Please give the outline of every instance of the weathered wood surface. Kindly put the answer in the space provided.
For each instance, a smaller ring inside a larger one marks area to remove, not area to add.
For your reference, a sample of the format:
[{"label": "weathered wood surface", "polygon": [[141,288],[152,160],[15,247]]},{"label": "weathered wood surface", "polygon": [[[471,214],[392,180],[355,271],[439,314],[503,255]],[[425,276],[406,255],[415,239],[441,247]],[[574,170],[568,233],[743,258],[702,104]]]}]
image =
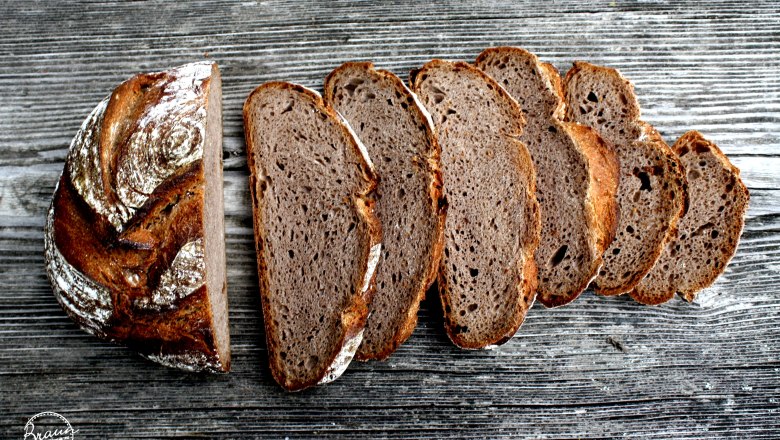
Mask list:
[{"label": "weathered wood surface", "polygon": [[[40,410],[63,413],[78,431],[77,438],[244,437],[487,437],[537,437],[780,438],[780,99],[780,6],[775,2],[588,2],[484,1],[469,4],[436,2],[415,4],[271,1],[234,3],[220,1],[133,3],[1,1],[0,20],[0,438],[22,438],[25,421]],[[291,80],[319,89],[325,74],[344,60],[367,59],[400,75],[434,57],[472,60],[485,47],[500,44],[522,45],[564,70],[577,58],[616,66],[635,82],[646,118],[670,141],[689,129],[698,129],[717,142],[740,168],[753,197],[741,246],[726,274],[692,306],[678,300],[657,308],[643,307],[624,297],[602,299],[589,293],[568,307],[550,311],[536,305],[516,338],[496,351],[468,352],[455,349],[444,336],[435,296],[429,294],[414,336],[386,363],[354,364],[336,383],[297,394],[286,394],[274,384],[267,369],[256,281],[240,109],[247,92],[266,80]],[[70,322],[55,301],[44,273],[42,229],[44,214],[72,135],[95,104],[121,81],[136,72],[158,69],[205,58],[219,62],[224,78],[225,165],[230,312],[235,369],[227,376],[181,374],[143,360],[124,349],[91,338]]]}]

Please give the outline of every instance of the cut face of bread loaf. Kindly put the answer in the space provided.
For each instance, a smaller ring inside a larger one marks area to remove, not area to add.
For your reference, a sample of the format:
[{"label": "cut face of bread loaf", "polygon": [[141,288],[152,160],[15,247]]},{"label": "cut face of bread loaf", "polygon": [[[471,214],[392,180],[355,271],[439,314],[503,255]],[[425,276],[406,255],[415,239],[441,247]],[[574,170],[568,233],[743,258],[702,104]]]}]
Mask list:
[{"label": "cut face of bread loaf", "polygon": [[606,141],[614,146],[620,163],[618,198],[620,210],[616,237],[605,253],[603,266],[593,284],[597,293],[604,295],[617,295],[631,291],[650,270],[673,233],[676,222],[685,209],[687,196],[684,177],[679,160],[654,128],[639,119],[640,111],[632,86],[617,70],[576,61],[565,77],[566,116],[569,121],[578,122],[591,127]]},{"label": "cut face of bread loaf", "polygon": [[688,301],[693,301],[699,291],[711,285],[724,270],[735,252],[744,224],[744,217],[749,203],[749,193],[739,176],[739,172],[716,145],[706,140],[697,131],[690,131],[677,140],[672,148],[679,156],[687,177],[690,208],[680,220],[674,238],[669,242],[657,263],[631,294],[632,298],[641,303],[651,305],[661,304],[673,298],[676,292]]},{"label": "cut face of bread loaf", "polygon": [[539,281],[537,299],[547,307],[564,305],[576,299],[596,275],[602,263],[602,254],[613,239],[617,225],[617,203],[616,196],[619,166],[615,151],[589,128],[575,123],[563,122],[563,96],[557,71],[550,64],[542,64],[535,55],[520,48],[500,47],[486,50],[476,59],[476,65],[497,81],[517,100],[525,115],[527,122],[520,139],[529,149],[536,171],[536,194],[541,214],[541,241],[535,255]]},{"label": "cut face of bread loaf", "polygon": [[71,144],[64,171],[58,183],[45,227],[46,266],[58,301],[75,322],[98,337],[126,345],[160,364],[190,370],[229,371],[230,355],[225,270],[224,228],[223,223],[221,81],[217,65],[203,62],[185,65],[168,71],[138,75],[120,85],[92,111]]},{"label": "cut face of bread loaf", "polygon": [[271,371],[278,383],[287,390],[297,390],[336,379],[345,370],[361,342],[370,300],[373,293],[375,268],[381,251],[381,228],[373,212],[376,178],[367,154],[346,123],[313,91],[288,83],[273,82],[262,85],[250,94],[244,106],[244,122],[254,210],[255,238],[258,256],[258,272]]},{"label": "cut face of bread loaf", "polygon": [[475,349],[504,343],[512,337],[521,324],[535,297],[536,271],[533,255],[539,241],[539,209],[534,195],[535,177],[529,152],[519,140],[523,130],[524,118],[520,107],[499,85],[480,70],[466,63],[433,60],[411,75],[412,88],[432,115],[442,152],[441,157],[445,196],[449,204],[445,228],[445,245],[438,280],[445,319],[445,328],[451,340],[460,347]]},{"label": "cut face of bread loaf", "polygon": [[383,236],[383,251],[377,270],[377,290],[370,307],[370,313],[362,343],[356,355],[359,360],[385,359],[410,336],[416,324],[419,304],[436,275],[442,247],[444,211],[439,160],[440,152],[429,117],[400,79],[388,71],[375,70],[371,63],[345,63],[330,74],[325,82],[325,100],[347,120],[367,149],[381,178],[378,185],[376,211],[382,224]]}]

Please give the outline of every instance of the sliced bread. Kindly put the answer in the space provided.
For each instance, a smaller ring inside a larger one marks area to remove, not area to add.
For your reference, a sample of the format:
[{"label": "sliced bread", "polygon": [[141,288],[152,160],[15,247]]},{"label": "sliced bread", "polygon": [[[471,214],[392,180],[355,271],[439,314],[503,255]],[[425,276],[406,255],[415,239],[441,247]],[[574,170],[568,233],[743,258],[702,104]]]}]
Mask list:
[{"label": "sliced bread", "polygon": [[617,70],[576,61],[565,77],[566,116],[569,121],[578,122],[591,127],[606,141],[614,146],[620,163],[620,174],[618,191],[619,217],[616,237],[604,254],[604,263],[593,283],[596,292],[603,295],[617,295],[631,291],[651,269],[674,232],[676,222],[685,210],[687,197],[684,174],[679,160],[655,129],[640,119],[640,109],[632,86]]},{"label": "sliced bread", "polygon": [[367,149],[381,178],[376,191],[376,212],[384,230],[382,255],[377,270],[377,289],[370,307],[370,313],[363,339],[355,358],[360,360],[385,359],[410,336],[416,325],[419,304],[436,275],[442,247],[444,214],[446,206],[443,202],[439,161],[440,149],[433,133],[432,122],[413,94],[398,77],[384,70],[376,70],[371,63],[348,62],[335,69],[326,79],[324,87],[324,99],[347,120]]},{"label": "sliced bread", "polygon": [[539,281],[537,299],[547,307],[561,306],[575,300],[596,275],[602,264],[602,255],[613,239],[617,225],[618,209],[616,196],[618,181],[619,164],[614,150],[589,128],[580,124],[563,121],[563,96],[560,77],[553,66],[541,63],[534,54],[516,47],[499,47],[485,50],[477,58],[476,65],[501,84],[521,106],[527,122],[520,139],[529,149],[536,171],[536,194],[540,207],[542,231],[540,243],[535,255]]},{"label": "sliced bread", "polygon": [[535,177],[530,155],[519,139],[523,132],[524,118],[519,105],[493,80],[480,70],[466,63],[434,60],[411,74],[412,89],[432,115],[442,152],[441,157],[445,196],[449,204],[445,226],[444,251],[438,277],[446,330],[451,340],[462,348],[477,349],[504,343],[512,337],[524,320],[525,315],[535,298],[537,275],[533,255],[538,245],[540,230],[539,208],[535,198]]},{"label": "sliced bread", "polygon": [[374,284],[375,269],[381,250],[381,228],[373,212],[376,178],[369,157],[349,127],[315,92],[290,83],[272,82],[260,86],[249,95],[244,106],[244,123],[253,202],[255,239],[258,258],[258,273],[271,372],[278,383],[285,389],[293,391],[333,380],[343,373],[361,342]]},{"label": "sliced bread", "polygon": [[672,148],[679,156],[687,177],[690,208],[680,220],[674,238],[669,242],[657,263],[649,273],[631,293],[631,297],[641,303],[651,305],[661,304],[673,298],[676,292],[688,301],[693,301],[699,291],[711,285],[724,270],[735,252],[744,224],[744,217],[749,203],[749,192],[739,177],[739,172],[715,144],[706,140],[697,131],[690,131],[679,138]]},{"label": "sliced bread", "polygon": [[228,371],[230,367],[230,345],[225,270],[222,176],[222,129],[221,78],[216,64],[201,61],[160,72],[139,74],[121,84],[93,110],[73,140],[47,218],[44,234],[46,266],[56,297],[69,316],[85,330],[101,338],[129,346],[147,358],[164,365],[192,371]]}]

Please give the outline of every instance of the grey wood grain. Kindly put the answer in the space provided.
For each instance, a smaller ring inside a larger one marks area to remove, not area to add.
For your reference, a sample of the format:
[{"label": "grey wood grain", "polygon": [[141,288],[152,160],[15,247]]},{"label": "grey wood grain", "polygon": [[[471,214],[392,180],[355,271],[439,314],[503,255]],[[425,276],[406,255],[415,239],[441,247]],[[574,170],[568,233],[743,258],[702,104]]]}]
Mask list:
[{"label": "grey wood grain", "polygon": [[[780,438],[780,180],[780,8],[775,1],[664,2],[486,1],[463,3],[265,1],[127,2],[57,2],[0,1],[0,396],[0,437],[21,439],[26,420],[39,411],[56,411],[66,416],[82,438],[243,437],[301,438],[628,437],[669,438]],[[678,300],[658,308],[643,307],[626,298],[601,298],[589,293],[568,307],[548,311],[536,305],[516,338],[496,351],[477,352],[457,351],[444,336],[436,295],[430,291],[413,337],[387,362],[355,364],[334,384],[291,395],[274,385],[267,367],[256,280],[240,109],[247,92],[266,80],[288,80],[319,89],[326,73],[345,60],[368,59],[401,75],[434,57],[471,60],[485,47],[500,44],[522,45],[565,71],[575,58],[619,67],[635,84],[646,117],[670,142],[689,129],[698,129],[721,146],[741,170],[752,196],[743,242],[725,275],[691,305]],[[233,372],[225,376],[194,375],[166,369],[83,333],[65,316],[52,295],[43,267],[42,220],[72,136],[93,106],[117,84],[136,72],[160,69],[204,58],[219,62],[224,78],[225,193]]]}]

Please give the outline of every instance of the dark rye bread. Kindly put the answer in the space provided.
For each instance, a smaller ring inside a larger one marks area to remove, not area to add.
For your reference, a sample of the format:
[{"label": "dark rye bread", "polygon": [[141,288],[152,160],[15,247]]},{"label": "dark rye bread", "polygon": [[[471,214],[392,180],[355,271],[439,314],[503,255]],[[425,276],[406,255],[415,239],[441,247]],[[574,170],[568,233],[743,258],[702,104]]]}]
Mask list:
[{"label": "dark rye bread", "polygon": [[531,158],[525,146],[519,141],[525,121],[520,107],[497,83],[480,70],[466,63],[433,60],[411,75],[412,88],[432,115],[442,152],[441,157],[445,196],[449,204],[445,227],[445,244],[438,280],[447,333],[454,343],[463,348],[476,349],[501,344],[511,339],[521,324],[535,297],[537,277],[533,254],[539,243],[540,225],[538,205],[535,198],[535,177]]},{"label": "dark rye bread", "polygon": [[566,118],[570,121],[578,122],[591,127],[606,141],[613,145],[620,162],[620,176],[618,194],[620,210],[616,237],[604,255],[604,264],[593,284],[596,292],[603,295],[617,295],[631,291],[651,269],[674,232],[676,222],[685,210],[687,197],[685,180],[679,160],[654,128],[640,120],[640,109],[632,86],[617,70],[576,61],[565,77]]},{"label": "dark rye bread", "polygon": [[444,216],[446,206],[443,202],[440,166],[440,150],[427,112],[398,77],[384,70],[376,70],[371,63],[349,62],[335,69],[325,80],[324,99],[347,120],[367,149],[381,178],[378,185],[376,211],[383,228],[383,252],[377,270],[377,290],[372,301],[363,341],[356,355],[358,360],[385,359],[410,336],[417,322],[417,311],[427,289],[435,279],[442,248]]},{"label": "dark rye bread", "polygon": [[373,195],[377,182],[370,160],[347,124],[314,92],[291,83],[271,82],[260,86],[249,95],[244,106],[244,123],[253,202],[255,239],[258,257],[258,271],[270,365],[273,376],[283,388],[293,391],[334,380],[343,373],[361,342],[374,285],[375,269],[381,250],[381,229],[374,213]]},{"label": "dark rye bread", "polygon": [[679,156],[687,177],[690,206],[688,211],[679,221],[676,234],[666,247],[659,260],[649,273],[631,293],[631,297],[641,303],[649,305],[661,304],[673,298],[676,292],[688,301],[693,301],[699,291],[711,285],[724,270],[735,252],[744,224],[744,217],[749,203],[749,193],[739,176],[739,172],[715,144],[706,140],[697,131],[690,131],[679,138],[672,148]]},{"label": "dark rye bread", "polygon": [[215,64],[205,62],[185,65],[163,72],[140,74],[121,84],[95,108],[74,138],[48,214],[45,231],[46,268],[58,301],[75,322],[97,337],[130,346],[145,357],[168,366],[197,371],[229,371],[230,355],[226,288],[222,185],[222,129],[220,73]]},{"label": "dark rye bread", "polygon": [[499,47],[485,50],[478,57],[475,64],[502,85],[520,105],[527,121],[520,139],[529,149],[536,171],[536,194],[540,207],[542,231],[540,243],[535,255],[539,281],[537,299],[547,307],[561,306],[575,300],[596,275],[602,263],[602,255],[614,237],[617,224],[618,209],[616,197],[619,167],[615,151],[589,128],[579,124],[563,121],[564,108],[560,77],[553,66],[540,62],[534,54],[516,47]]}]

